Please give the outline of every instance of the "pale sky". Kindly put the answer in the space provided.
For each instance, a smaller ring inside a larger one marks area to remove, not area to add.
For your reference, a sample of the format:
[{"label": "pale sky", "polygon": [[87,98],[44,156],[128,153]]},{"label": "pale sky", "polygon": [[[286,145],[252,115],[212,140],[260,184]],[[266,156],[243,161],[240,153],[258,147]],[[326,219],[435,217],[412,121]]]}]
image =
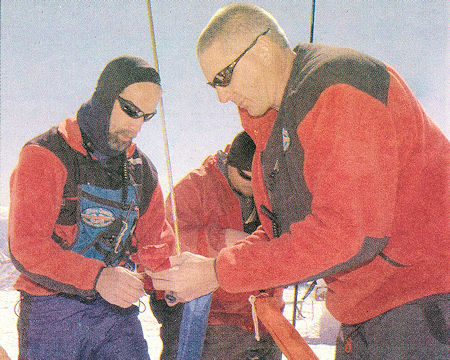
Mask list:
[{"label": "pale sky", "polygon": [[[1,3],[1,131],[0,206],[8,206],[8,179],[15,165],[20,148],[26,141],[60,122],[64,118],[75,114],[80,105],[91,96],[98,76],[106,63],[118,55],[129,54],[140,56],[153,64],[146,0],[115,1],[111,0],[10,0]],[[358,0],[316,0],[315,42],[355,48],[390,64],[402,75],[434,121],[449,137],[448,108],[448,0],[386,0],[380,1]],[[218,103],[214,90],[206,85],[195,57],[195,43],[201,31],[215,11],[230,2],[217,0],[187,1],[154,0],[152,4],[160,70],[164,92],[163,97],[173,173],[175,182],[192,169],[198,166],[207,155],[224,148],[241,128],[235,105]],[[277,1],[252,1],[273,14],[285,31],[292,46],[299,42],[308,42],[311,1]],[[149,156],[158,169],[163,191],[167,194],[168,188],[160,121],[158,116],[144,127],[137,139],[138,146]]]}]

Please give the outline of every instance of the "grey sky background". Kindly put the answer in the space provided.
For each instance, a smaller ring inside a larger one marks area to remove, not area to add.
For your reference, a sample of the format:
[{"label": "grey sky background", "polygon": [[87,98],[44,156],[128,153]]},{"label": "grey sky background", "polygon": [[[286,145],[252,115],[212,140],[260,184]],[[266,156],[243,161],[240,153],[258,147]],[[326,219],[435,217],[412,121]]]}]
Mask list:
[{"label": "grey sky background", "polygon": [[[0,206],[9,206],[8,183],[21,147],[26,141],[67,117],[75,114],[80,105],[90,97],[100,73],[106,63],[115,57],[126,53],[140,56],[153,63],[147,12],[147,2],[143,0],[10,0],[1,2],[1,129]],[[381,1],[361,0],[316,0],[315,42],[350,47],[363,51],[392,65],[405,79],[434,121],[449,137],[448,106],[448,0],[385,0]],[[189,1],[155,0],[151,2],[158,52],[159,66],[164,90],[163,97],[173,174],[175,182],[202,162],[205,156],[223,148],[241,128],[236,108],[233,104],[219,104],[213,90],[206,85],[195,57],[195,45],[197,37],[215,11],[230,2],[217,0]],[[308,42],[311,0],[278,1],[252,1],[273,14],[285,31],[292,46],[299,42]],[[160,120],[158,116],[145,125],[137,139],[138,146],[147,154],[157,167],[163,191],[168,192],[167,179]]]}]

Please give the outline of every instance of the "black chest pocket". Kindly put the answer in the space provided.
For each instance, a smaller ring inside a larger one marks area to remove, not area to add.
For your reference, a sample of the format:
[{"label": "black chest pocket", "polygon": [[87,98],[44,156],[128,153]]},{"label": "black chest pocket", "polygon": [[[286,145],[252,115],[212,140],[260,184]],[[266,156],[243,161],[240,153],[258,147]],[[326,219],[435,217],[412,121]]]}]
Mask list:
[{"label": "black chest pocket", "polygon": [[276,222],[277,232],[274,236],[276,237],[284,233],[288,233],[291,225],[296,222],[303,220],[311,211],[311,207],[312,197],[306,185],[303,172],[304,152],[294,131],[294,136],[290,136],[291,131],[280,124],[275,123],[272,133],[268,140],[266,148],[261,154],[261,161],[263,169],[264,180],[270,202],[271,210],[273,218],[271,222]]}]

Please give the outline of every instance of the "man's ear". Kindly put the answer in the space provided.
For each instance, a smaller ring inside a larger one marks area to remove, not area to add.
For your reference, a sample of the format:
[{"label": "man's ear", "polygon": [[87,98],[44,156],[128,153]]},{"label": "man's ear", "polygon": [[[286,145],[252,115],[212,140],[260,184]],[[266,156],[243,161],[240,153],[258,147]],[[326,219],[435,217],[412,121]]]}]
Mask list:
[{"label": "man's ear", "polygon": [[272,59],[275,53],[273,48],[275,45],[266,34],[265,36],[261,36],[258,40],[257,47],[258,45],[258,50],[259,51],[255,52],[257,57],[258,56],[260,61],[265,65],[269,65],[272,61]]}]

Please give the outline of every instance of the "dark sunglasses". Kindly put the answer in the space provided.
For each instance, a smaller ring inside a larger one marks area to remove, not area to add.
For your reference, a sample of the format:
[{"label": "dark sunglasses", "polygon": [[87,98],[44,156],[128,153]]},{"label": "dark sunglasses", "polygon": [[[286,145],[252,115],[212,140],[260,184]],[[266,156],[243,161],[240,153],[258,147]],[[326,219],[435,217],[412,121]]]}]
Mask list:
[{"label": "dark sunglasses", "polygon": [[240,176],[244,179],[248,181],[251,181],[252,177],[249,175],[243,172],[241,169],[237,168],[237,170]]},{"label": "dark sunglasses", "polygon": [[118,96],[118,100],[122,111],[130,117],[134,119],[138,119],[142,117],[144,122],[146,122],[150,120],[156,113],[156,111],[151,113],[145,113],[130,101],[122,98],[123,97]]},{"label": "dark sunglasses", "polygon": [[229,85],[231,81],[234,69],[236,65],[239,61],[256,43],[259,38],[260,37],[268,33],[269,29],[268,29],[256,37],[256,38],[241,54],[230,64],[216,74],[212,82],[208,82],[206,83],[214,88],[217,86],[224,87]]}]

